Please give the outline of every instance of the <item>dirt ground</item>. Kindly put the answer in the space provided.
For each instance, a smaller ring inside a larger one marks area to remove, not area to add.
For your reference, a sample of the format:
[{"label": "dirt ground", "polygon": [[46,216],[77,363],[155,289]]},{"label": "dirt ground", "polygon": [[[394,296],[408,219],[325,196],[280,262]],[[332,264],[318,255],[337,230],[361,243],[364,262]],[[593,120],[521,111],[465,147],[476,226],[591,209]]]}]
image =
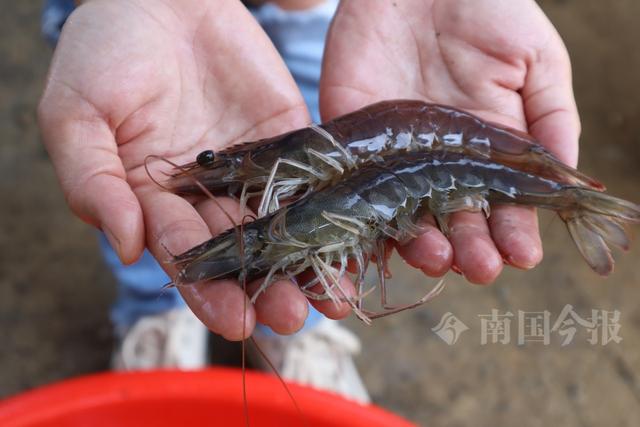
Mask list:
[{"label": "dirt ground", "polygon": [[[369,328],[352,319],[348,321],[363,339],[363,352],[357,361],[375,402],[419,423],[437,426],[491,425],[640,426],[640,311],[636,305],[640,295],[639,244],[627,255],[619,257],[615,274],[606,281],[597,277],[582,262],[561,223],[547,215],[541,218],[546,260],[531,272],[509,270],[491,287],[473,287],[456,275],[448,275],[445,293],[429,306],[381,320]],[[35,109],[51,53],[38,34],[40,0],[4,2],[0,20],[0,238],[0,397],[65,378],[107,369],[112,343],[107,311],[114,297],[114,282],[98,255],[94,231],[72,217],[66,208],[51,167],[38,138]],[[589,174],[600,178],[618,196],[639,201],[640,167],[640,26],[640,3],[635,0],[545,0],[540,3],[565,40],[573,61],[576,94],[584,127],[580,167]],[[620,311],[620,342],[590,345],[585,329],[575,323],[579,332],[568,346],[560,345],[566,336],[553,332],[548,345],[538,342],[517,343],[518,330],[534,312],[549,312],[551,326],[568,303],[581,318],[589,318],[594,310]],[[432,283],[395,261],[393,301],[412,301]],[[481,344],[482,322],[493,310],[512,313],[510,343]],[[448,311],[469,327],[454,345],[448,345],[431,331]]]}]

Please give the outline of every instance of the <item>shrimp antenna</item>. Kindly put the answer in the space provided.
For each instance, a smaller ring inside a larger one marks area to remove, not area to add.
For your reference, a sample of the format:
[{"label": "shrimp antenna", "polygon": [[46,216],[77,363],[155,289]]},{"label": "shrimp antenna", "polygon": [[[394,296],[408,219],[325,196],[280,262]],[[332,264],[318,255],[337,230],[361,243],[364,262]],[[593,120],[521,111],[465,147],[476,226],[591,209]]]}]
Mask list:
[{"label": "shrimp antenna", "polygon": [[547,222],[544,227],[544,228],[540,230],[540,235],[543,239],[545,235],[547,235],[551,227],[560,217],[557,215],[553,215]]},{"label": "shrimp antenna", "polygon": [[243,397],[243,410],[246,427],[250,427],[247,395],[246,372],[246,340],[245,336],[246,332],[246,325],[247,303],[248,297],[247,293],[246,274],[243,273],[246,271],[245,260],[243,255],[244,253],[244,240],[242,237],[244,233],[244,227],[246,215],[241,219],[240,228],[237,238],[239,243],[240,263],[242,275],[242,288],[245,295],[243,302],[242,331],[241,354],[242,389]]},{"label": "shrimp antenna", "polygon": [[144,165],[147,173],[151,180],[162,188],[170,192],[171,190],[154,179],[150,173],[148,167],[148,159],[155,159],[160,160],[179,170],[191,179],[194,183],[207,197],[211,199],[227,218],[232,225],[233,226],[238,225],[234,219],[231,216],[223,207],[213,194],[193,175],[189,169],[179,165],[164,157],[156,155],[148,155],[145,159]]},{"label": "shrimp antenna", "polygon": [[[272,370],[282,385],[293,404],[299,417],[302,422],[302,425],[307,426],[309,425],[302,411],[288,386],[272,362],[253,337],[249,336],[248,338],[243,338],[241,345],[241,359],[242,381],[243,403],[243,409],[245,417],[245,425],[249,427],[249,418],[246,379],[246,343],[248,339],[254,346],[260,355]],[[243,323],[242,328],[244,337],[246,330],[246,315],[248,298],[243,299]],[[244,225],[247,219],[256,220],[253,215],[247,214],[243,216],[240,226],[240,233],[243,234]],[[244,240],[240,238],[239,243],[240,254],[244,253]],[[244,274],[242,285],[244,293],[247,294],[246,277]],[[244,257],[240,256],[241,270],[245,271]]]},{"label": "shrimp antenna", "polygon": [[285,381],[279,373],[277,369],[269,359],[253,337],[248,338],[258,351],[262,358],[266,361],[268,365],[273,371],[280,382],[283,386],[286,392],[293,404],[300,418],[300,420],[304,426],[309,426],[308,420],[307,420],[289,388],[288,387]]},{"label": "shrimp antenna", "polygon": [[149,155],[145,157],[144,162],[144,167],[147,174],[152,181],[157,185],[163,189],[167,191],[171,191],[171,189],[170,189],[161,183],[156,179],[154,178],[149,169],[149,162],[152,160],[159,160],[167,162],[170,164],[174,164],[172,162],[165,158],[161,156],[155,155]]},{"label": "shrimp antenna", "polygon": [[172,253],[164,243],[160,242],[160,244],[165,251],[172,257],[176,257],[176,255]]},{"label": "shrimp antenna", "polygon": [[[151,180],[159,186],[168,191],[172,191],[157,181],[151,174],[148,167],[149,160],[157,159],[162,161],[181,171],[184,175],[188,176],[205,195],[214,202],[227,218],[232,225],[237,225],[233,218],[223,207],[212,193],[193,175],[188,167],[181,166],[161,156],[155,155],[150,155],[145,158],[144,166],[147,173]],[[243,337],[246,333],[246,326],[247,298],[245,298],[243,302],[242,338],[241,353],[242,386],[243,398],[243,409],[246,427],[250,426],[248,406],[246,380],[246,338]],[[250,336],[249,338],[261,356],[272,369],[275,374],[284,387],[302,421],[305,426],[309,425],[292,393],[275,367],[254,339]],[[248,214],[244,215],[239,225],[238,238],[240,254],[244,254],[244,241],[241,236],[244,234],[244,225],[247,218],[255,220],[253,215]],[[246,271],[245,260],[241,255],[240,259],[241,267],[241,271]],[[244,275],[242,286],[244,292],[247,293],[246,279],[246,275]],[[166,247],[167,253],[171,254]]]},{"label": "shrimp antenna", "polygon": [[[254,346],[262,358],[267,363],[283,386],[287,394],[292,402],[301,421],[303,426],[308,426],[309,424],[291,391],[282,377],[270,359],[252,336],[243,339],[241,345],[241,359],[242,379],[243,401],[243,409],[245,416],[245,425],[249,427],[249,418],[246,379],[246,341],[249,340]],[[240,254],[244,254],[244,240],[242,236],[244,232],[244,226],[247,219],[254,220],[257,218],[250,214],[245,214],[242,219],[240,226],[239,246]],[[246,315],[248,298],[243,299],[243,319],[242,334],[244,338],[246,331]],[[246,274],[243,274],[243,279],[242,283],[243,291],[247,294]],[[245,272],[245,260],[243,256],[240,256],[241,271]]]},{"label": "shrimp antenna", "polygon": [[[213,195],[191,172],[189,168],[183,167],[161,156],[149,155],[145,160],[145,168],[150,178],[162,188],[167,189],[166,187],[158,183],[150,174],[147,165],[147,161],[149,158],[161,160],[179,170],[185,175],[192,179],[195,184],[208,198],[212,200],[228,219],[232,226],[237,225],[233,218],[222,206]],[[250,426],[247,395],[246,378],[246,340],[244,337],[246,333],[247,298],[245,297],[243,301],[242,339],[241,352],[242,385],[243,401],[243,410],[246,427]],[[244,227],[244,223],[245,215],[240,224],[240,229],[238,235],[240,254],[244,254],[244,242],[242,238]],[[244,257],[240,256],[241,271],[245,271]],[[246,279],[243,280],[242,288],[246,295]]]}]

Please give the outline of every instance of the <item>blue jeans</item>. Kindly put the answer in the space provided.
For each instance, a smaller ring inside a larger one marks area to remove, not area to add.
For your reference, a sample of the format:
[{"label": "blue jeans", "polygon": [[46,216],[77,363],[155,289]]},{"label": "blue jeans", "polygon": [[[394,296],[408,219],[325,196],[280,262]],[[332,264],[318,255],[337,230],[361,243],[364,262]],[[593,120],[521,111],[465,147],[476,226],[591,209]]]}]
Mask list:
[{"label": "blue jeans", "polygon": [[[297,84],[307,104],[314,121],[320,122],[318,94],[322,58],[326,33],[338,2],[337,0],[328,0],[323,4],[310,10],[298,11],[285,11],[272,4],[267,4],[252,11],[282,56]],[[171,281],[150,253],[146,250],[140,260],[132,265],[126,266],[121,263],[105,237],[100,235],[99,244],[105,260],[118,282],[118,295],[111,312],[111,318],[117,332],[122,333],[142,316],[156,314],[184,306],[184,302],[175,288],[162,289],[163,285]],[[57,42],[62,25],[74,7],[73,0],[47,0],[42,17],[42,32],[53,45]],[[312,327],[322,319],[322,315],[311,307],[310,313],[304,328]],[[264,333],[270,333],[270,328],[259,326]]]}]

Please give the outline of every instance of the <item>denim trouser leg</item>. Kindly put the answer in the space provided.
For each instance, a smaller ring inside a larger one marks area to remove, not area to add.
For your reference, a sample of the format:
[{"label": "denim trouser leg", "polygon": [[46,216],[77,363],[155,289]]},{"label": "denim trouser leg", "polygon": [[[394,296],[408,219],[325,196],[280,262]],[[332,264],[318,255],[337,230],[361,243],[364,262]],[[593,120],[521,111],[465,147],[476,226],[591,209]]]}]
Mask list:
[{"label": "denim trouser leg", "polygon": [[122,264],[104,235],[100,233],[99,238],[100,248],[106,262],[116,279],[118,286],[117,298],[111,310],[111,319],[118,334],[124,333],[128,327],[144,316],[161,313],[185,305],[176,288],[161,289],[163,285],[172,281],[162,269],[152,255],[146,249],[138,262],[127,266]]}]

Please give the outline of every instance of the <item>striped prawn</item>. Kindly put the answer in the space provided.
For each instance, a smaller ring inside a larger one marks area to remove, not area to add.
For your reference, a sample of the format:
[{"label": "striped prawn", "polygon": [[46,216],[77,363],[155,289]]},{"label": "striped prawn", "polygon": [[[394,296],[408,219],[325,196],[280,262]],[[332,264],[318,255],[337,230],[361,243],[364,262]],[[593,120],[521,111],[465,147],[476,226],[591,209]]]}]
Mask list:
[{"label": "striped prawn", "polygon": [[566,184],[604,191],[604,186],[597,181],[562,163],[528,134],[494,123],[487,122],[467,112],[451,107],[411,100],[389,100],[373,104],[320,125],[314,125],[263,140],[238,144],[217,152],[206,150],[198,155],[196,161],[179,167],[169,178],[167,187],[180,194],[202,194],[200,187],[194,183],[194,178],[215,194],[228,194],[239,198],[243,207],[251,196],[261,200],[257,211],[259,218],[278,209],[282,200],[292,200],[335,183],[345,174],[371,162],[379,162],[386,156],[411,152],[449,151],[486,159]]},{"label": "striped prawn", "polygon": [[[304,293],[310,298],[349,302],[357,315],[365,321],[419,305],[433,298],[442,288],[442,282],[424,297],[415,303],[397,307],[390,306],[386,299],[385,277],[386,239],[403,242],[422,233],[419,218],[432,213],[443,225],[448,214],[459,211],[484,212],[489,215],[489,203],[526,205],[549,209],[556,212],[565,223],[581,254],[592,269],[601,275],[608,275],[614,267],[609,245],[627,249],[630,243],[625,224],[640,223],[640,206],[593,189],[562,182],[511,167],[487,158],[467,156],[461,153],[443,150],[392,155],[358,169],[340,181],[252,222],[228,231],[173,258],[180,271],[174,284],[181,285],[212,279],[237,278],[241,281],[263,278],[260,288],[253,296],[253,300],[279,277],[288,278],[295,282],[302,272],[311,269],[315,274],[315,278],[299,285]],[[373,312],[363,309],[363,297],[372,290],[364,283],[365,271],[374,259],[379,276],[382,311]],[[353,269],[355,276],[356,297],[348,298],[340,285],[341,279]],[[318,282],[323,290],[318,293],[311,290]]]}]

